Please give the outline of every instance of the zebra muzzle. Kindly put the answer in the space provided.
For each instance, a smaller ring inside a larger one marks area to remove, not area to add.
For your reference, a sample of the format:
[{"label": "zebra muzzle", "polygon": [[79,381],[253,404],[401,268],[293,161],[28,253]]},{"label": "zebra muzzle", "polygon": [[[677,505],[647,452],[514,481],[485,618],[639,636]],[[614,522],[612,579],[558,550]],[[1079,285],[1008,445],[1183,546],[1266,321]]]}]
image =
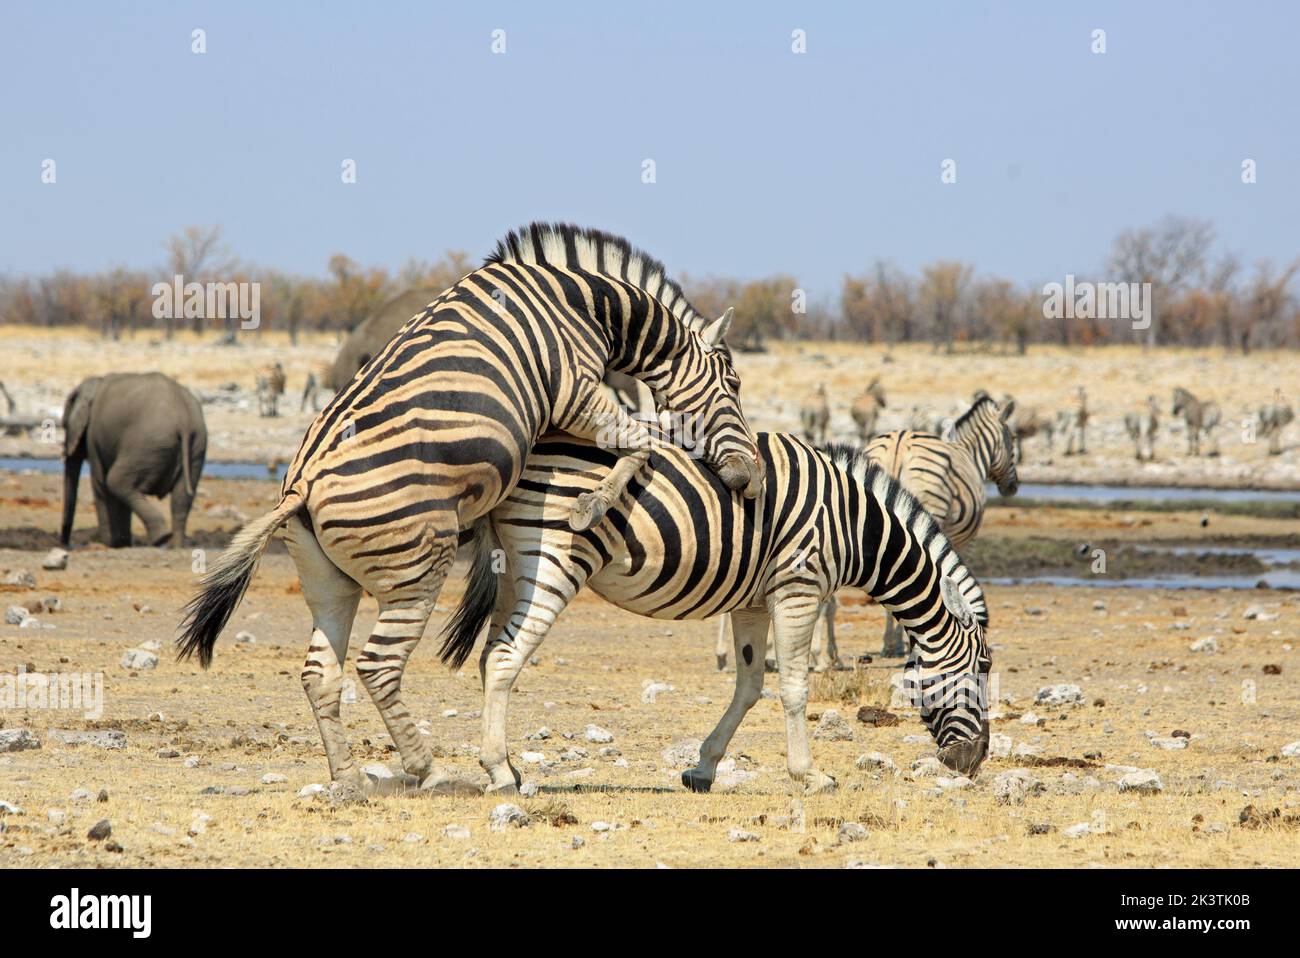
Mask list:
[{"label": "zebra muzzle", "polygon": [[746,498],[756,498],[762,488],[763,474],[760,465],[756,459],[739,453],[729,453],[721,459],[716,469],[718,476],[727,487],[734,491],[742,491]]},{"label": "zebra muzzle", "polygon": [[975,777],[988,752],[989,738],[989,727],[986,719],[981,722],[981,734],[974,739],[953,744],[940,749],[938,753],[939,760],[944,766],[969,778]]}]

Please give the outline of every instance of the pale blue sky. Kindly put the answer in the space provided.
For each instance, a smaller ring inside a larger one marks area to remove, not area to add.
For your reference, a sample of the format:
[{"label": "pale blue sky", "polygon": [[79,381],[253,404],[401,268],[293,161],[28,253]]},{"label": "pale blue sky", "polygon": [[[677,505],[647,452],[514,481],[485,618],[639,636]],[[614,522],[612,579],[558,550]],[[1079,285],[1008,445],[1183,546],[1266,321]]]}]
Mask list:
[{"label": "pale blue sky", "polygon": [[[533,218],[565,219],[621,233],[681,271],[751,277],[787,271],[819,297],[836,295],[841,275],[883,257],[909,270],[939,258],[959,258],[1027,284],[1099,267],[1116,232],[1172,212],[1212,219],[1224,244],[1248,263],[1300,254],[1298,7],[1289,3],[732,3],[31,3],[10,1],[0,10],[0,272],[161,265],[163,238],[183,225],[221,223],[232,248],[247,261],[317,275],[334,251],[390,268],[455,247],[482,256],[503,231]],[[1259,183],[1241,185],[1240,162],[1257,160]],[[940,162],[957,159],[958,183],[940,184]],[[358,161],[358,184],[339,182],[344,157]],[[57,160],[58,185],[41,185],[40,163]],[[1108,53],[1089,52],[1092,29],[1106,29]],[[190,53],[190,32],[206,29],[208,53]],[[641,183],[642,159],[657,161],[657,184]],[[807,54],[789,50],[794,28],[807,30]],[[490,33],[506,30],[507,54],[492,54]]]}]

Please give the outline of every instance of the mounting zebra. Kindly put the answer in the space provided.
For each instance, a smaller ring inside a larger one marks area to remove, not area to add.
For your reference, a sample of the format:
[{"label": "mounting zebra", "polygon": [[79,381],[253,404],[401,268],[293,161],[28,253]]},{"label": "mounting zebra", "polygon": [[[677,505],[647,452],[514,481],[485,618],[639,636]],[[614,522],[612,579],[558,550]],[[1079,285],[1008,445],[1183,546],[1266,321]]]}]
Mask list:
[{"label": "mounting zebra", "polygon": [[1213,401],[1202,401],[1185,388],[1176,387],[1173,392],[1171,414],[1176,417],[1181,415],[1185,422],[1187,441],[1187,456],[1199,456],[1201,452],[1201,438],[1203,433],[1211,444],[1210,456],[1218,456],[1219,448],[1215,432],[1220,421],[1221,413],[1219,405]]},{"label": "mounting zebra", "polygon": [[440,655],[455,668],[465,663],[485,623],[490,629],[478,663],[484,692],[482,762],[495,791],[514,791],[522,781],[508,758],[506,716],[510,688],[566,606],[584,586],[624,609],[660,619],[703,619],[729,611],[734,618],[737,679],[734,699],[701,749],[701,763],[681,777],[688,788],[708,791],[728,741],[761,692],[769,621],[774,625],[781,698],[786,718],[788,770],[795,790],[809,794],[835,786],[812,762],[806,727],[807,667],[812,631],[819,604],[841,587],[862,587],[899,618],[913,639],[910,686],[921,693],[920,711],[948,768],[973,776],[987,752],[988,724],[984,701],[990,662],[985,636],[988,618],[983,591],[935,523],[910,494],[856,449],[838,446],[824,452],[790,435],[760,433],[758,439],[767,477],[762,497],[743,502],[675,447],[655,452],[649,474],[634,480],[603,526],[577,534],[562,521],[569,507],[613,461],[611,452],[562,436],[546,437],[533,448],[518,486],[475,528],[475,554],[464,599],[452,617]]},{"label": "mounting zebra", "polygon": [[[904,430],[883,434],[867,445],[865,454],[906,487],[935,519],[955,549],[974,538],[982,521],[986,502],[985,483],[993,480],[1002,496],[1015,496],[1019,486],[1014,453],[1014,440],[1007,422],[1015,410],[1014,400],[1001,407],[988,395],[980,391],[970,409],[954,423],[950,442],[927,433]],[[882,655],[893,656],[903,655],[902,637],[894,618],[887,613]]]},{"label": "mounting zebra", "polygon": [[1143,449],[1147,449],[1145,459],[1154,460],[1154,441],[1158,432],[1159,420],[1159,408],[1155,396],[1148,396],[1146,409],[1130,412],[1125,415],[1125,425],[1126,431],[1135,444],[1135,458],[1139,461],[1144,460]]},{"label": "mounting zebra", "polygon": [[721,343],[733,311],[710,324],[694,310],[657,262],[615,236],[569,226],[535,224],[507,236],[482,266],[453,285],[417,315],[335,395],[309,428],[285,478],[277,508],[245,526],[204,578],[200,593],[190,601],[177,643],[181,659],[196,653],[207,667],[216,639],[247,588],[261,553],[279,528],[298,571],[314,625],[301,678],[319,725],[333,779],[359,787],[367,785],[351,756],[339,715],[343,665],[362,588],[378,599],[379,618],[356,663],[358,672],[399,750],[405,772],[425,783],[443,778],[399,694],[404,666],[420,639],[456,552],[460,534],[505,498],[520,479],[528,452],[543,432],[555,427],[591,439],[617,426],[620,443],[603,460],[607,466],[568,507],[568,525],[582,530],[597,522],[650,457],[651,438],[599,385],[608,367],[646,381],[661,406],[702,423],[693,449],[729,488],[754,498],[763,484],[756,443],[737,402],[739,380]]}]

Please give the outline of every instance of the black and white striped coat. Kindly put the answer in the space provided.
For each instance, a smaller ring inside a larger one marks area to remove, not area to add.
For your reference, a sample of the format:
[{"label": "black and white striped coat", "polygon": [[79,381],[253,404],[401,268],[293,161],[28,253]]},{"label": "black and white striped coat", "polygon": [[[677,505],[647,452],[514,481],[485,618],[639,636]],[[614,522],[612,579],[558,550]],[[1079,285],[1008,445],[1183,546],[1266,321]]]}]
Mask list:
[{"label": "black and white striped coat", "polygon": [[[566,606],[585,587],[627,610],[660,619],[704,619],[729,611],[734,619],[737,668],[736,698],[701,750],[701,765],[682,776],[688,787],[707,790],[730,738],[761,690],[769,621],[774,627],[782,702],[786,713],[789,772],[797,785],[812,793],[833,783],[812,766],[806,731],[807,663],[814,619],[822,601],[843,586],[863,588],[900,619],[913,639],[914,678],[932,693],[920,713],[937,741],[942,762],[971,775],[986,753],[988,728],[981,695],[989,663],[986,604],[981,588],[930,516],[902,487],[857,450],[838,446],[824,452],[790,435],[759,433],[759,449],[768,473],[763,496],[742,501],[680,450],[668,447],[655,454],[647,477],[635,479],[604,525],[577,534],[563,521],[566,509],[612,461],[609,451],[561,437],[549,437],[534,447],[518,486],[478,530],[476,554],[464,602],[454,616],[441,655],[454,665],[464,662],[490,615],[489,637],[479,660],[485,695],[481,761],[495,789],[512,790],[520,781],[507,756],[505,714],[510,686]],[[502,575],[493,565],[502,555],[509,566]]]},{"label": "black and white striped coat", "polygon": [[568,523],[579,529],[595,525],[650,456],[651,435],[603,390],[606,369],[622,371],[650,385],[658,402],[693,423],[694,451],[731,488],[756,496],[762,483],[755,442],[738,405],[739,380],[721,343],[731,312],[710,325],[692,308],[659,263],[607,233],[536,223],[505,238],[483,266],[454,284],[414,317],[330,401],[309,428],[285,478],[279,506],[243,529],[204,580],[202,591],[190,604],[178,643],[182,656],[197,652],[206,666],[218,635],[246,588],[260,553],[279,527],[298,569],[315,628],[301,678],[317,717],[334,779],[364,786],[338,722],[342,669],[358,599],[363,588],[379,601],[379,620],[357,659],[357,670],[400,751],[405,772],[422,780],[434,773],[433,756],[399,696],[403,668],[422,635],[456,552],[460,534],[504,499],[520,479],[529,450],[545,431],[556,428],[615,445],[598,476],[569,506]]},{"label": "black and white striped coat", "polygon": [[1201,441],[1203,436],[1211,442],[1209,455],[1218,455],[1219,450],[1218,441],[1215,433],[1221,418],[1221,409],[1215,401],[1202,401],[1185,388],[1177,387],[1173,392],[1171,413],[1176,417],[1181,415],[1185,424],[1188,456],[1196,456],[1201,454]]},{"label": "black and white striped coat", "polygon": [[1290,404],[1283,400],[1280,390],[1276,390],[1271,403],[1261,407],[1258,416],[1258,435],[1269,439],[1269,455],[1279,455],[1282,451],[1282,432],[1296,417]]},{"label": "black and white striped coat", "polygon": [[1145,409],[1128,412],[1125,417],[1125,429],[1135,445],[1135,458],[1140,461],[1144,459],[1154,460],[1154,443],[1159,427],[1159,408],[1155,396],[1149,396]]}]

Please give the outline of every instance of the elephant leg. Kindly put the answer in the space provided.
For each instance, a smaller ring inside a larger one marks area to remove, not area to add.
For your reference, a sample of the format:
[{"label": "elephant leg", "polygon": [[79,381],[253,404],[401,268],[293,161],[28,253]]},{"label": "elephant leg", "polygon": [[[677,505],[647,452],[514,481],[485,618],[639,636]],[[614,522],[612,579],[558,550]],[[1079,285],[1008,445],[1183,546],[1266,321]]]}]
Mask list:
[{"label": "elephant leg", "polygon": [[[112,546],[114,541],[113,523],[110,508],[111,495],[105,483],[101,472],[92,467],[91,474],[91,483],[93,496],[97,517],[97,540],[106,545]],[[129,545],[129,511],[126,526],[127,542]]]},{"label": "elephant leg", "polygon": [[[160,545],[166,543],[171,536],[162,514],[158,507],[134,485],[132,476],[119,462],[109,469],[107,476],[107,482],[110,493],[124,504],[129,510],[139,517],[146,527],[146,540],[149,545]],[[130,545],[129,518],[128,512],[125,541],[121,545]]]}]

